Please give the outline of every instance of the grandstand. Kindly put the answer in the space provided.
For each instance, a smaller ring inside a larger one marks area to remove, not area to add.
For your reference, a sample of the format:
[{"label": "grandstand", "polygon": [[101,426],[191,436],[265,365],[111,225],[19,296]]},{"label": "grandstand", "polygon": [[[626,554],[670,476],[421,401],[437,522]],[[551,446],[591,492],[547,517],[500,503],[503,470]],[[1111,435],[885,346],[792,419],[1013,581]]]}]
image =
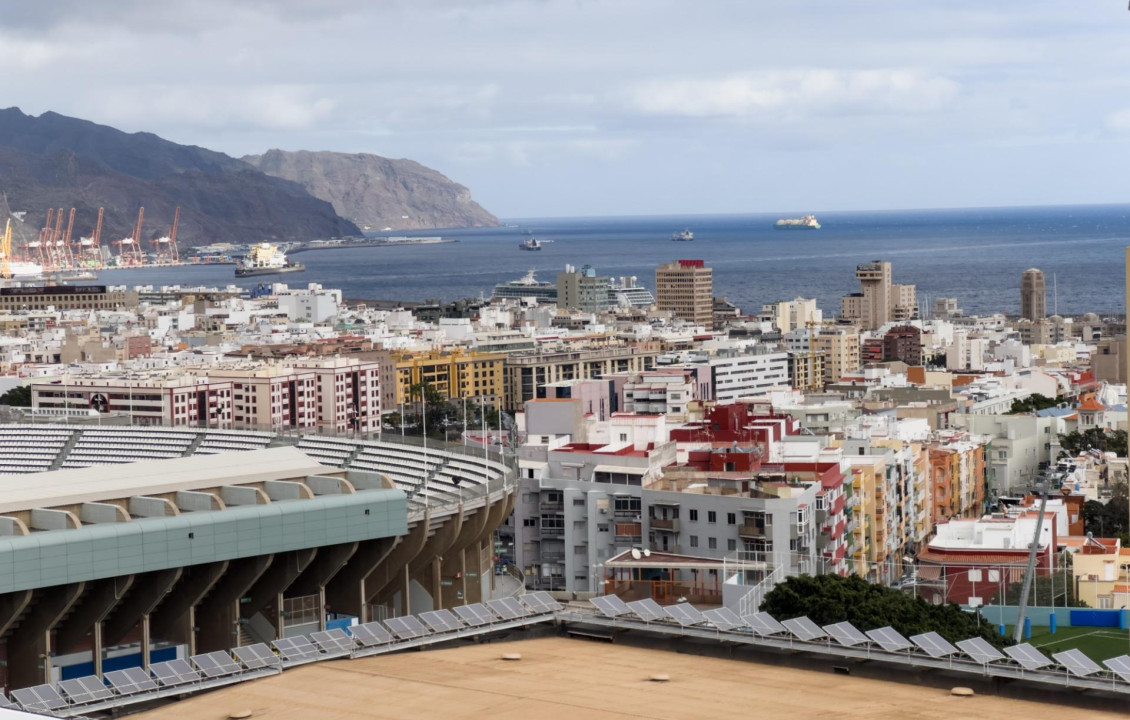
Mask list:
[{"label": "grandstand", "polygon": [[128,667],[283,639],[292,635],[327,631],[335,622],[356,622],[477,602],[489,594],[492,582],[493,532],[510,512],[514,479],[505,463],[446,449],[424,449],[392,443],[210,429],[40,424],[0,426],[0,684],[10,690]]}]

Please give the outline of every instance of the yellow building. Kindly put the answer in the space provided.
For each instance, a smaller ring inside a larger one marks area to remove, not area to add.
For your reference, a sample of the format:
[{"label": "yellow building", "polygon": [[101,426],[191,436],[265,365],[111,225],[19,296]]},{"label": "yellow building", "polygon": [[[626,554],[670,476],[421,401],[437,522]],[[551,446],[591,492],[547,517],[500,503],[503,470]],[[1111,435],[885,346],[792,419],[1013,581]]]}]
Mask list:
[{"label": "yellow building", "polygon": [[459,349],[413,353],[392,354],[396,370],[396,401],[398,405],[411,402],[412,386],[420,384],[429,384],[448,400],[476,397],[487,397],[496,408],[501,406],[505,399],[504,366],[505,354],[481,353]]},{"label": "yellow building", "polygon": [[1072,556],[1072,570],[1074,581],[1076,598],[1091,607],[1103,609],[1125,607],[1130,600],[1130,549],[1121,547],[1117,539],[1100,539],[1095,543],[1086,545]]}]

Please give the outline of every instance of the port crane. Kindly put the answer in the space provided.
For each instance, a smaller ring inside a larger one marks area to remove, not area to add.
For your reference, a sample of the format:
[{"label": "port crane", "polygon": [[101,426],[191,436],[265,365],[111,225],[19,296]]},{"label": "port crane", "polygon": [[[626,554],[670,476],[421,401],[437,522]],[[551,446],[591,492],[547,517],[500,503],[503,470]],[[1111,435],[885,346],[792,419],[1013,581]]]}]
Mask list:
[{"label": "port crane", "polygon": [[174,215],[173,223],[169,235],[155,239],[153,242],[157,263],[162,264],[176,264],[179,260],[178,250],[176,242],[177,233],[179,225],[179,217],[181,208],[177,205]]}]

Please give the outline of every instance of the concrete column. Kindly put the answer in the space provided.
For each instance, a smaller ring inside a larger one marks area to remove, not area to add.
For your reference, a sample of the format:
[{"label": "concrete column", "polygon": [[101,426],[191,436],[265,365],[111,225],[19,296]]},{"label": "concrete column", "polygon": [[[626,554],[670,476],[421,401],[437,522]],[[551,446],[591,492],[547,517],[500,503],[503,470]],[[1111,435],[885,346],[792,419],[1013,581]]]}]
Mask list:
[{"label": "concrete column", "polygon": [[[298,597],[318,594],[321,607],[325,608],[325,597],[324,590],[328,582],[339,572],[358,549],[360,542],[351,542],[321,548],[308,566],[293,583],[286,594],[290,597]],[[319,613],[319,627],[325,630],[325,611]]]},{"label": "concrete column", "polygon": [[8,631],[18,620],[32,600],[33,590],[24,590],[0,595],[0,638],[6,635]]},{"label": "concrete column", "polygon": [[215,584],[209,594],[195,607],[196,623],[199,629],[196,635],[196,652],[211,652],[217,650],[226,650],[239,645],[240,600],[262,575],[272,563],[274,555],[264,555],[230,561],[227,570]]},{"label": "concrete column", "polygon": [[109,646],[117,644],[162,602],[185,573],[182,568],[164,570],[135,575],[129,592],[113,607],[109,615],[102,620],[102,641]]},{"label": "concrete column", "polygon": [[50,681],[53,630],[84,593],[86,585],[81,582],[48,588],[38,592],[28,610],[7,638],[7,651],[8,689],[28,687]]},{"label": "concrete column", "polygon": [[229,561],[187,567],[179,592],[173,593],[150,614],[149,621],[150,630],[156,638],[186,644],[189,655],[196,654],[196,625],[195,608],[204,599],[227,570]]},{"label": "concrete column", "polygon": [[325,588],[327,601],[335,610],[356,615],[362,623],[370,621],[366,588],[368,580],[398,545],[402,540],[399,536],[361,542],[357,551],[340,571],[330,581]]},{"label": "concrete column", "polygon": [[92,653],[96,675],[100,675],[103,649],[102,623],[126,595],[133,583],[134,575],[113,578],[108,578],[88,583],[88,588],[81,601],[65,620],[61,622],[56,630],[54,647],[57,654],[69,653],[89,634],[93,635]]},{"label": "concrete column", "polygon": [[245,594],[250,600],[246,603],[240,605],[240,615],[242,620],[249,620],[257,614],[270,608],[275,628],[275,639],[283,637],[282,597],[285,591],[308,566],[317,553],[317,549],[311,548],[276,555],[274,560]]},{"label": "concrete column", "polygon": [[372,603],[377,599],[386,600],[388,596],[395,594],[397,585],[404,568],[420,553],[426,543],[430,516],[426,510],[425,515],[417,525],[409,530],[409,532],[378,567],[366,578],[365,589],[367,596],[363,599],[366,604]]}]

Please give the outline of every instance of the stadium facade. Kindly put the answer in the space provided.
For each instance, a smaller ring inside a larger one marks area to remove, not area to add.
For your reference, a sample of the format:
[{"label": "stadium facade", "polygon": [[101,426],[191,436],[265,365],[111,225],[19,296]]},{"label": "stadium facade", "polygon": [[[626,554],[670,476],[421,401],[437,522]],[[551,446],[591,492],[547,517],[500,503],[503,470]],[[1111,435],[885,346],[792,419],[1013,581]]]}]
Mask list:
[{"label": "stadium facade", "polygon": [[378,617],[450,607],[483,599],[492,584],[493,532],[512,510],[513,474],[496,458],[389,443],[312,437],[299,440],[263,433],[177,428],[84,427],[49,425],[0,425],[0,673],[0,684],[9,690],[126,667],[325,629],[339,620],[365,622]]}]

